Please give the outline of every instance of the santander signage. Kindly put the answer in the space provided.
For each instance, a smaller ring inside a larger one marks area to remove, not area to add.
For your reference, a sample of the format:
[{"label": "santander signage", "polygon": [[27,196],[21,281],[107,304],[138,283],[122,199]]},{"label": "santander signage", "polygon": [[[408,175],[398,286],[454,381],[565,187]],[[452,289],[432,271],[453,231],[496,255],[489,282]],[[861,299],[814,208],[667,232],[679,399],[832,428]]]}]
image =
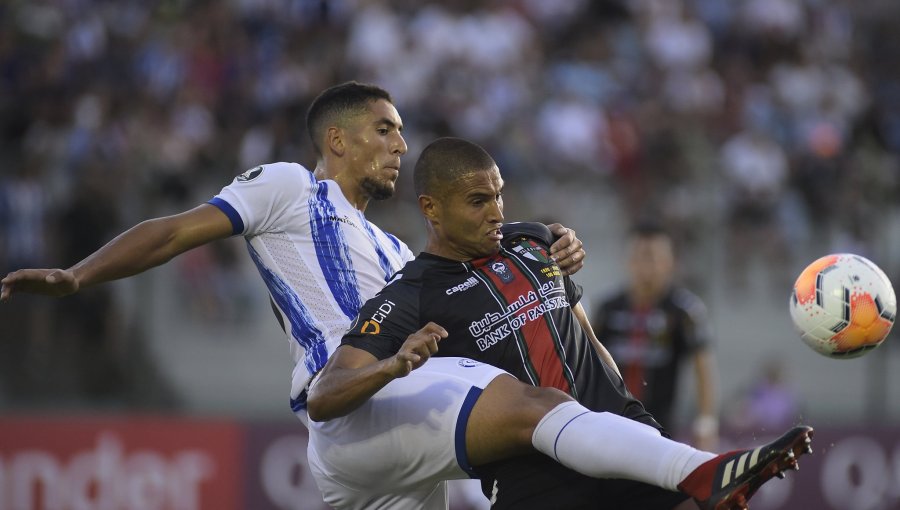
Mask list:
[{"label": "santander signage", "polygon": [[235,509],[240,496],[237,430],[225,424],[198,424],[190,422],[130,420],[119,422],[105,421],[101,424],[83,421],[68,426],[55,420],[55,426],[39,422],[10,431],[10,423],[3,422],[0,427],[0,510],[196,510],[208,508]]}]

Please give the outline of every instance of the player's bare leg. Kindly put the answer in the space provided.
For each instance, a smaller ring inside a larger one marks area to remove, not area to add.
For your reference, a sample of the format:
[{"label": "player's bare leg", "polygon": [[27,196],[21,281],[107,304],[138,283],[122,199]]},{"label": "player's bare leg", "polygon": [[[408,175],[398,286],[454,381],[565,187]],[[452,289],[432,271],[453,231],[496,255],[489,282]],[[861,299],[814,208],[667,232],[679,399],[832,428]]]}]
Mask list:
[{"label": "player's bare leg", "polygon": [[505,459],[513,455],[523,455],[533,453],[532,437],[535,427],[545,415],[558,405],[573,400],[570,396],[561,391],[551,388],[541,388],[528,385],[509,375],[501,375],[494,379],[484,390],[474,406],[468,421],[466,433],[466,447],[470,463],[476,466]]},{"label": "player's bare leg", "polygon": [[735,451],[717,456],[662,437],[656,429],[611,413],[589,411],[563,392],[548,388],[536,388],[505,375],[496,378],[487,386],[473,408],[466,430],[466,448],[471,465],[479,465],[538,450],[582,474],[599,478],[624,478],[640,481],[671,490],[678,490],[692,497],[702,510],[736,510],[745,508],[748,501],[760,486],[775,476],[782,477],[784,469],[797,468],[797,456],[811,452],[812,429],[804,426],[796,427],[772,443],[753,449]]},{"label": "player's bare leg", "polygon": [[597,478],[623,478],[644,482],[674,491],[676,487],[688,474],[715,455],[663,437],[657,429],[636,421],[608,412],[591,412],[562,391],[550,388],[539,388],[525,384],[510,376],[503,375],[496,378],[487,386],[473,407],[466,430],[466,446],[470,463],[476,466],[537,450],[575,471]]}]

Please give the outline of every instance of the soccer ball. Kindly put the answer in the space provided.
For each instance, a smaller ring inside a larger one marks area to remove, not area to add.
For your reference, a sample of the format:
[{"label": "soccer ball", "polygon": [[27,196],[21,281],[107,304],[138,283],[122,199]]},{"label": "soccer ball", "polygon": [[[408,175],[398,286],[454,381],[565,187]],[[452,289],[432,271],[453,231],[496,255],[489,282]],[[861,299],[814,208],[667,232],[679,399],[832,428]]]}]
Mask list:
[{"label": "soccer ball", "polygon": [[817,260],[804,269],[796,281],[790,299],[790,314],[805,343],[819,354],[834,358],[852,358],[861,356],[881,344],[889,332],[894,322],[896,313],[896,297],[890,281],[882,270],[866,258],[851,254],[831,254]]}]

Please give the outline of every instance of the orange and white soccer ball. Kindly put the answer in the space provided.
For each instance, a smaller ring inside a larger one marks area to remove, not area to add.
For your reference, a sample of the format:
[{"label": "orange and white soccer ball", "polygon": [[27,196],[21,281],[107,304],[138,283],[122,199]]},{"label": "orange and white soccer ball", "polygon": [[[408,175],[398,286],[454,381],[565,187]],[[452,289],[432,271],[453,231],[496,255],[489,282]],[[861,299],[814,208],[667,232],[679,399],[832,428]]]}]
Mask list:
[{"label": "orange and white soccer ball", "polygon": [[818,353],[835,358],[852,358],[860,356],[880,345],[891,330],[896,316],[896,296],[891,284],[884,272],[868,259],[854,254],[833,254],[820,258],[805,268],[796,281],[790,300],[790,314],[805,343]]}]

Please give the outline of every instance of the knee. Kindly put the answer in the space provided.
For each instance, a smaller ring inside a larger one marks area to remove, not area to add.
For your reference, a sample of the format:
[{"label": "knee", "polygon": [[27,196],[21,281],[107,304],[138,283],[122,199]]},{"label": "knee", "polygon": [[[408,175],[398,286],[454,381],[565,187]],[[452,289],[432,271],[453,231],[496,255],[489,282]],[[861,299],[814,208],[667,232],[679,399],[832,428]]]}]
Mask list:
[{"label": "knee", "polygon": [[555,388],[526,386],[523,392],[521,411],[523,419],[530,423],[532,429],[548,413],[560,404],[574,400],[571,396],[564,392]]},{"label": "knee", "polygon": [[562,403],[574,400],[569,395],[556,389],[535,387],[523,383],[510,376],[496,378],[486,389],[474,406],[467,428],[467,448],[470,459],[475,466],[515,455],[533,452],[532,437],[538,424],[545,415]]},{"label": "knee", "polygon": [[517,441],[523,445],[531,445],[534,430],[543,418],[551,411],[561,404],[573,400],[571,396],[555,388],[524,386],[519,396],[511,400],[509,410],[510,416],[508,420],[516,425],[513,429],[518,437]]}]

